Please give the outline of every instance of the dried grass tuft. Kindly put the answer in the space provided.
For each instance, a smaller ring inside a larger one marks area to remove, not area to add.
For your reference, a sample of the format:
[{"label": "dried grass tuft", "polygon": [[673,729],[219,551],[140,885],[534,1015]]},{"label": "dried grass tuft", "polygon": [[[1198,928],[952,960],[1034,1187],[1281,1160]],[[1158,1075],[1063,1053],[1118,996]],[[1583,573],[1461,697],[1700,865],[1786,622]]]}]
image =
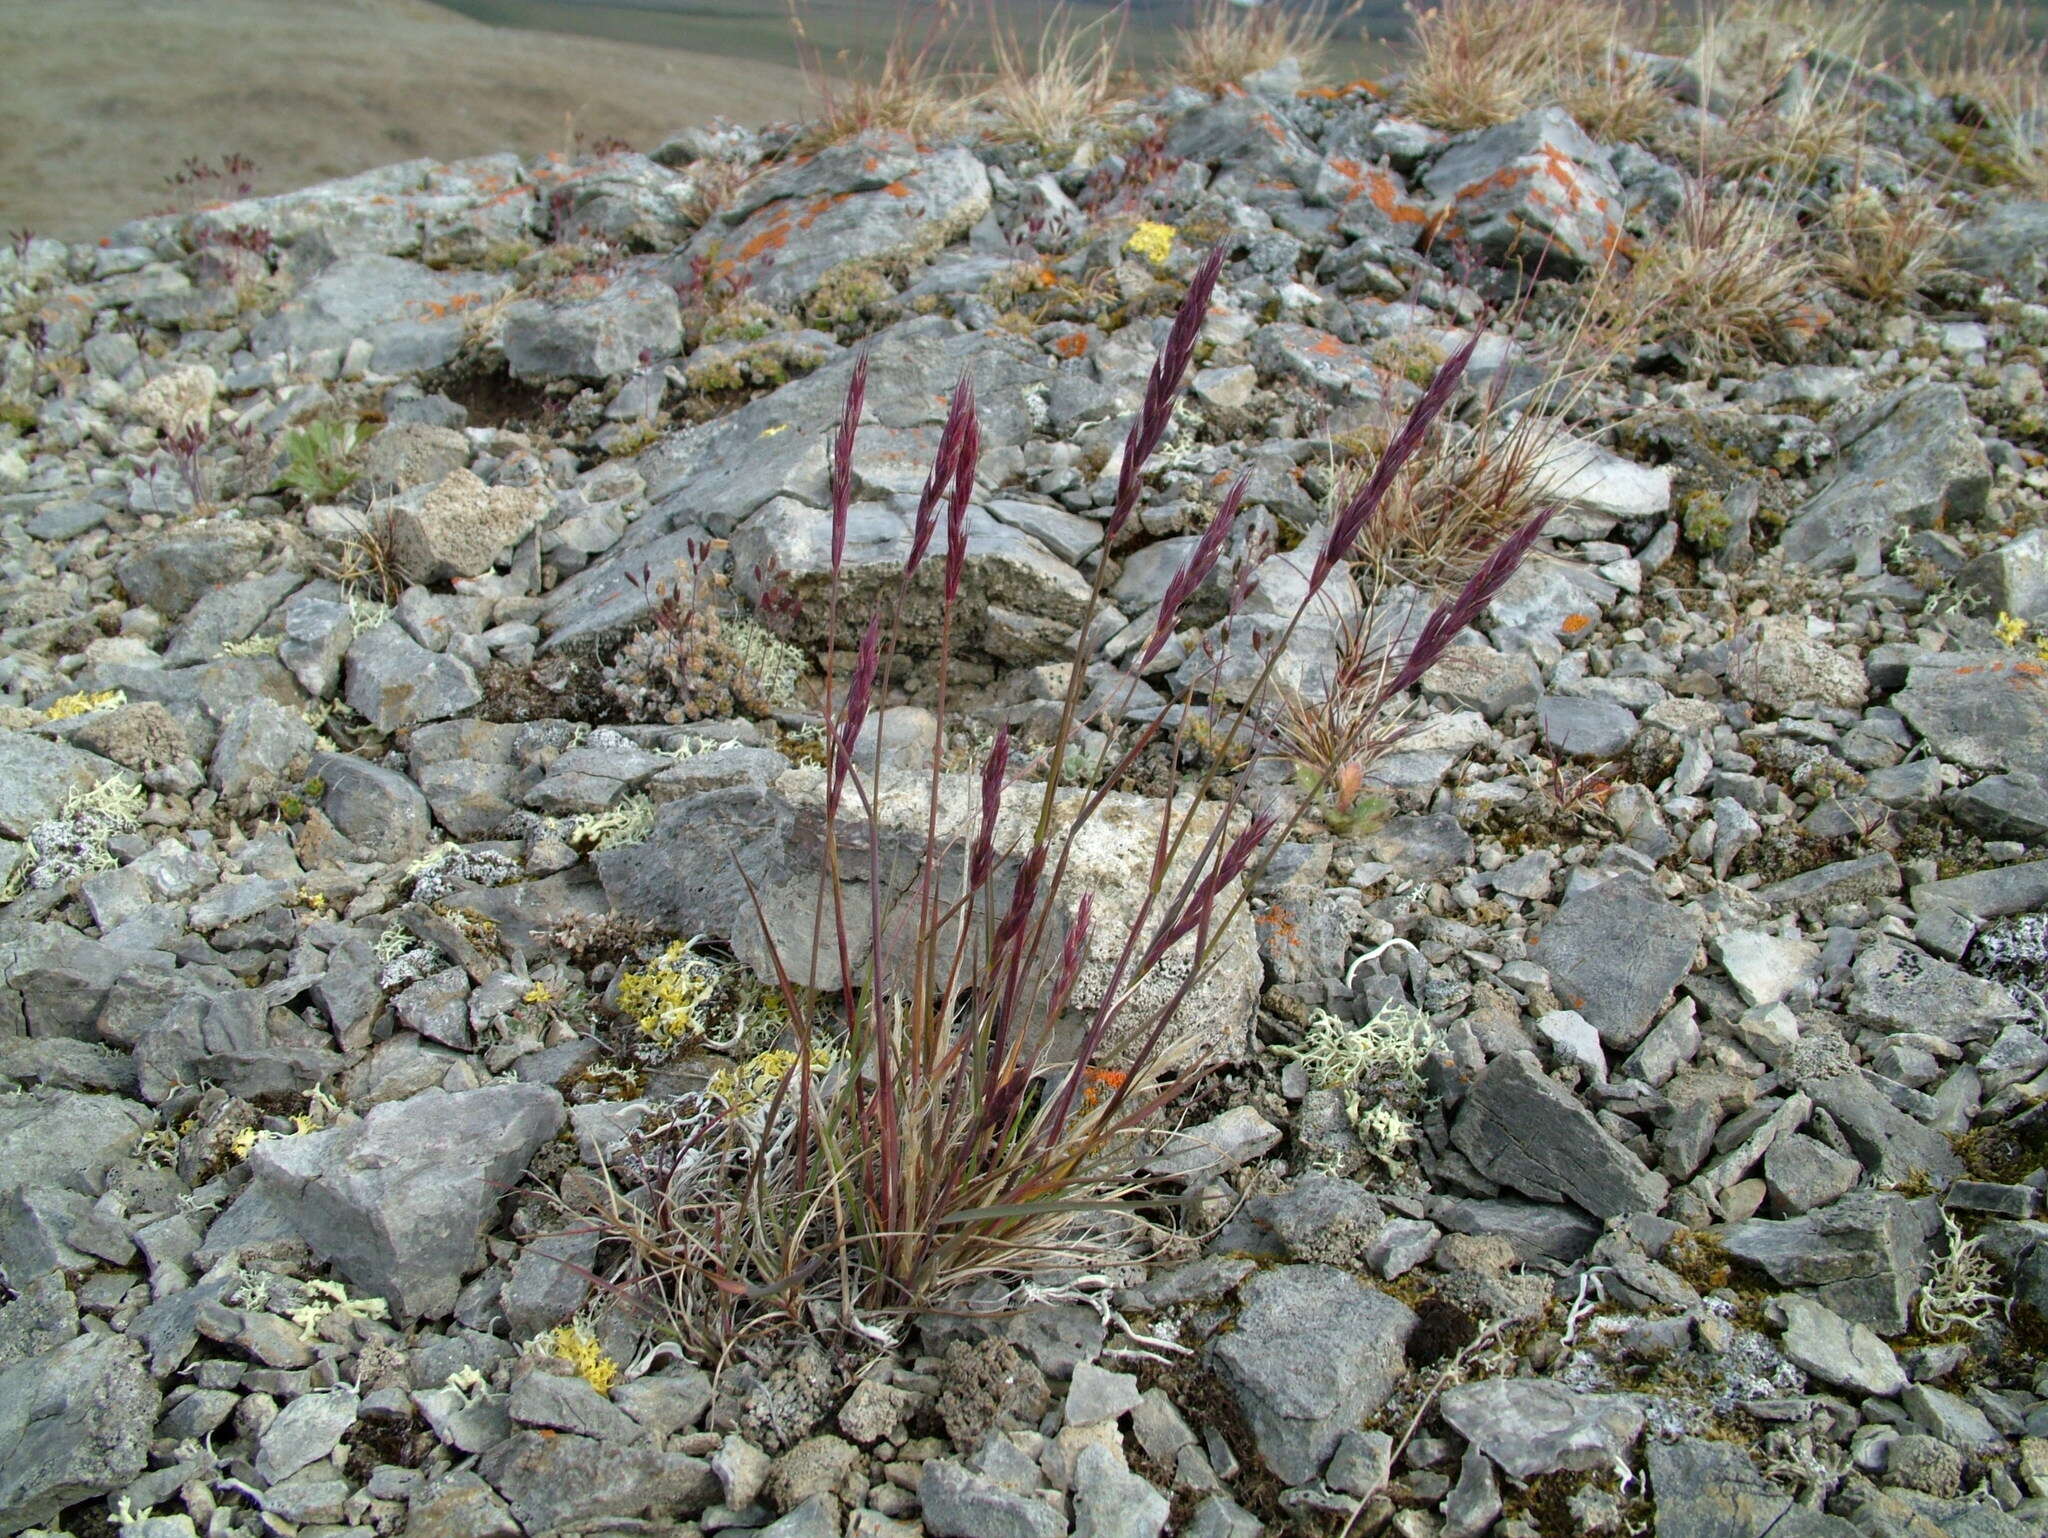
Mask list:
[{"label": "dried grass tuft", "polygon": [[1299,61],[1305,77],[1313,76],[1338,27],[1359,9],[1357,0],[1332,15],[1322,0],[1295,9],[1277,0],[1251,8],[1227,0],[1200,0],[1192,26],[1177,31],[1181,51],[1174,71],[1178,79],[1203,91],[1219,91],[1291,57]]},{"label": "dried grass tuft", "polygon": [[1085,126],[1100,118],[1117,96],[1118,60],[1126,13],[1121,9],[1077,25],[1063,3],[1053,9],[1034,48],[991,10],[990,41],[994,73],[980,100],[996,115],[1003,135],[1029,141],[1048,153],[1071,146]]}]

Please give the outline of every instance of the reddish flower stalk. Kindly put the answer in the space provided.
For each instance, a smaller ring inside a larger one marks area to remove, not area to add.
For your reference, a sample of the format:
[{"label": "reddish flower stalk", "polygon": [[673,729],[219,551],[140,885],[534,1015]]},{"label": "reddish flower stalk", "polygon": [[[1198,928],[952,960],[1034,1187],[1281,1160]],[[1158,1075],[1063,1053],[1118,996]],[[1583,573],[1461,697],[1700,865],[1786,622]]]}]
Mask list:
[{"label": "reddish flower stalk", "polygon": [[1209,924],[1218,898],[1227,887],[1240,876],[1279,821],[1274,813],[1257,813],[1203,875],[1173,915],[1163,923],[1135,968],[1136,975],[1144,976],[1181,940]]},{"label": "reddish flower stalk", "polygon": [[837,746],[828,783],[827,819],[837,810],[845,779],[853,764],[853,750],[867,713],[879,664],[880,646],[880,615],[871,618],[863,634],[841,715]]},{"label": "reddish flower stalk", "polygon": [[994,865],[994,835],[1006,779],[1009,750],[1009,733],[1006,725],[999,729],[988,759],[983,768],[981,791],[981,824],[976,843],[970,856],[969,881],[971,889],[980,890],[986,883]]},{"label": "reddish flower stalk", "polygon": [[1171,634],[1180,610],[1213,571],[1224,549],[1247,490],[1248,478],[1241,475],[1233,484],[1198,543],[1184,564],[1169,581],[1162,598],[1155,629],[1134,670],[1141,673],[1157,654]]},{"label": "reddish flower stalk", "polygon": [[980,449],[980,434],[978,421],[972,412],[970,391],[968,412],[960,425],[948,511],[947,545],[944,575],[944,602],[949,608],[957,601],[962,581],[967,550],[966,514],[971,498]]},{"label": "reddish flower stalk", "polygon": [[1489,555],[1454,597],[1439,603],[1426,621],[1401,669],[1389,680],[1377,703],[1383,704],[1416,682],[1442,655],[1454,638],[1477,619],[1508,579],[1517,570],[1556,509],[1546,507],[1528,520]]},{"label": "reddish flower stalk", "polygon": [[1443,363],[1379,459],[1366,485],[1337,513],[1310,575],[1309,591],[1312,596],[1339,564],[1349,559],[1361,534],[1384,500],[1404,466],[1421,447],[1432,424],[1448,404],[1477,347],[1481,333],[1475,330],[1465,343]]},{"label": "reddish flower stalk", "polygon": [[1056,1014],[1062,1009],[1077,979],[1080,967],[1085,957],[1092,917],[1092,893],[1084,893],[1077,905],[1073,924],[1066,937],[1058,967],[1048,1013]]},{"label": "reddish flower stalk", "polygon": [[858,423],[864,404],[868,364],[867,355],[864,351],[856,360],[844,403],[842,416],[833,449],[830,486],[831,508],[831,570],[836,575],[842,570],[852,496],[853,454]]},{"label": "reddish flower stalk", "polygon": [[905,566],[905,577],[913,576],[923,561],[936,527],[938,503],[953,481],[963,445],[974,421],[974,399],[971,381],[964,373],[956,385],[934,460],[921,493],[913,522],[912,544]]},{"label": "reddish flower stalk", "polygon": [[1141,470],[1163,439],[1171,422],[1174,402],[1192,359],[1224,258],[1224,247],[1218,244],[1197,270],[1174,320],[1169,336],[1150,374],[1143,402],[1125,442],[1114,507],[1105,529],[1103,546],[1112,545],[1136,508]]}]

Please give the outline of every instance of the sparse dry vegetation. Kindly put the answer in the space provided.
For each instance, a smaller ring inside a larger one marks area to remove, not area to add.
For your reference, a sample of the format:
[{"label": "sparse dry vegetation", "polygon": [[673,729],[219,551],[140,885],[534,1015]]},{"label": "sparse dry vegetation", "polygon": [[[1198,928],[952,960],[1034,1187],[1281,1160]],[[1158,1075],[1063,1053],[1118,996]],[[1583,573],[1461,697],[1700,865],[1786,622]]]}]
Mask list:
[{"label": "sparse dry vegetation", "polygon": [[1002,132],[1029,141],[1048,151],[1069,146],[1083,127],[1103,113],[1115,97],[1118,78],[1118,55],[1123,33],[1122,14],[1114,11],[1087,23],[1077,23],[1062,4],[1049,17],[1035,45],[1025,42],[1015,27],[992,15],[990,34],[993,70],[981,102],[997,116]]},{"label": "sparse dry vegetation", "polygon": [[1441,0],[1440,4],[1412,12],[1410,48],[1413,57],[1399,98],[1404,109],[1433,126],[1454,131],[1501,124],[1545,102],[1559,102],[1597,137],[1635,137],[1663,114],[1665,103],[1646,70],[1627,55],[1642,39],[1645,30],[1625,0],[1564,0],[1532,5],[1490,0]]},{"label": "sparse dry vegetation", "polygon": [[1776,201],[1734,188],[1690,185],[1677,216],[1659,238],[1642,246],[1627,269],[1595,283],[1589,304],[1596,325],[1613,344],[1625,338],[1668,343],[1695,372],[1710,373],[1734,358],[1780,354],[1791,348],[1811,315],[1809,291],[1817,270],[1795,223]]},{"label": "sparse dry vegetation", "polygon": [[1909,303],[1944,267],[1943,253],[1954,223],[1937,196],[1916,187],[1889,194],[1873,187],[1859,187],[1832,200],[1819,226],[1821,271],[1836,285],[1861,299],[1890,304]]},{"label": "sparse dry vegetation", "polygon": [[1352,4],[1332,15],[1322,0],[1296,10],[1277,3],[1246,8],[1224,0],[1200,0],[1191,26],[1178,32],[1180,52],[1176,68],[1179,79],[1199,89],[1217,91],[1292,57],[1300,63],[1305,75],[1312,75],[1325,54],[1335,28],[1356,11]]}]

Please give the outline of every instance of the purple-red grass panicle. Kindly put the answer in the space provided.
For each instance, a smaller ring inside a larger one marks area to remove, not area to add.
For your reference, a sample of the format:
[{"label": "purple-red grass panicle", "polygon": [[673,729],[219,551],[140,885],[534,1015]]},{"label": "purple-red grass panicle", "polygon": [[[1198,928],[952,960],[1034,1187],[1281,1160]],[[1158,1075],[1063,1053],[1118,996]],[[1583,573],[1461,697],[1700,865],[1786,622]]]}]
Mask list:
[{"label": "purple-red grass panicle", "polygon": [[880,618],[879,614],[871,617],[862,637],[840,715],[837,743],[828,784],[827,807],[828,820],[837,812],[846,777],[853,766],[853,751],[868,712],[880,658]]},{"label": "purple-red grass panicle", "polygon": [[967,393],[968,408],[959,426],[948,511],[947,546],[944,576],[944,600],[949,610],[957,601],[964,572],[967,549],[967,511],[970,504],[980,449],[980,427],[972,408],[972,393],[970,389]]},{"label": "purple-red grass panicle", "polygon": [[1472,358],[1483,333],[1475,330],[1463,345],[1444,361],[1386,448],[1364,486],[1338,512],[1314,564],[1308,587],[1312,596],[1339,565],[1351,559],[1358,540],[1388,494],[1405,465],[1423,445],[1433,423],[1450,402]]},{"label": "purple-red grass panicle", "polygon": [[853,488],[853,453],[858,424],[864,405],[868,365],[867,355],[864,351],[855,361],[833,450],[830,487],[831,509],[831,570],[835,577],[842,571]]},{"label": "purple-red grass panicle", "polygon": [[905,578],[915,576],[926,555],[937,524],[939,501],[952,490],[962,449],[969,433],[977,431],[972,383],[964,373],[955,387],[934,460],[923,487],[913,519],[911,548],[905,562]]},{"label": "purple-red grass panicle", "polygon": [[1009,754],[1009,727],[1005,725],[999,728],[982,771],[981,784],[981,819],[976,841],[969,859],[969,886],[978,891],[985,888],[994,867],[994,844],[996,825],[1000,812],[1002,794],[1006,784]]},{"label": "purple-red grass panicle", "polygon": [[1169,336],[1151,372],[1140,411],[1125,441],[1114,507],[1103,534],[1105,549],[1114,543],[1136,507],[1142,469],[1170,427],[1175,402],[1192,359],[1223,262],[1224,248],[1219,244],[1198,267],[1174,319]]},{"label": "purple-red grass panicle", "polygon": [[1248,477],[1241,475],[1232,485],[1193,551],[1168,583],[1161,600],[1158,620],[1134,670],[1141,674],[1172,634],[1180,609],[1210,576],[1226,546],[1248,488]]},{"label": "purple-red grass panicle", "polygon": [[1381,698],[1384,703],[1414,684],[1439,659],[1457,635],[1474,622],[1519,567],[1556,510],[1547,507],[1531,517],[1493,551],[1453,597],[1439,603],[1430,614],[1402,666],[1389,681]]}]

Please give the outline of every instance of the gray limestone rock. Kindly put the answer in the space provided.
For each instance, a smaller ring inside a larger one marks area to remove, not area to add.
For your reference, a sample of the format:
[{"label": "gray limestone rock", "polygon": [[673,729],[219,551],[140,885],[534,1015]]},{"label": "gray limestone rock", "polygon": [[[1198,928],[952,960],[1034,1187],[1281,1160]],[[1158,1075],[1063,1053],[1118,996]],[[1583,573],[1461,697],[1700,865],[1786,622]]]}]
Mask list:
[{"label": "gray limestone rock", "polygon": [[1964,566],[1954,579],[1957,590],[1971,595],[1974,606],[1984,614],[2011,614],[2037,626],[2048,620],[2048,530],[2036,528],[2024,533]]},{"label": "gray limestone rock", "polygon": [[348,651],[345,697],[349,705],[379,731],[387,734],[409,725],[446,718],[470,709],[483,699],[472,669],[458,658],[422,648],[396,624],[386,622],[356,636]]},{"label": "gray limestone rock", "polygon": [[1542,1202],[1567,1200],[1600,1217],[1661,1210],[1669,1184],[1602,1128],[1574,1096],[1543,1074],[1532,1055],[1515,1051],[1494,1059],[1467,1092],[1452,1131],[1452,1143],[1487,1177]]},{"label": "gray limestone rock", "polygon": [[1764,1479],[1743,1449],[1720,1441],[1684,1437],[1669,1442],[1652,1440],[1646,1455],[1651,1493],[1656,1503],[1659,1538],[1807,1538],[1862,1538],[1860,1529],[1843,1520],[1795,1506],[1791,1496]]},{"label": "gray limestone rock", "polygon": [[497,299],[510,285],[504,276],[463,270],[436,271],[389,255],[349,255],[325,268],[286,303],[253,326],[250,346],[260,356],[290,351],[303,354],[321,348],[345,348],[359,337],[371,345],[370,367],[378,373],[395,374],[432,370],[450,362],[460,349],[469,326],[468,313]]},{"label": "gray limestone rock", "polygon": [[1912,947],[1881,938],[1864,949],[1851,969],[1848,1010],[1852,1018],[1882,1030],[1893,1032],[1925,1032],[1959,1044],[1994,1037],[2001,1026],[2019,1017],[2019,1008],[2008,991]]},{"label": "gray limestone rock", "polygon": [[507,309],[504,320],[503,348],[514,378],[531,381],[561,378],[601,381],[631,372],[651,358],[670,357],[680,349],[682,338],[680,308],[674,289],[650,272],[637,272],[614,279],[602,292],[588,297],[566,296],[518,301]]},{"label": "gray limestone rock", "polygon": [[1210,1363],[1239,1402],[1269,1470],[1287,1484],[1302,1484],[1318,1476],[1342,1435],[1387,1400],[1403,1370],[1405,1344],[1416,1317],[1406,1306],[1339,1271],[1325,1266],[1288,1266],[1257,1274],[1240,1289],[1244,1304],[1234,1331],[1217,1339],[1209,1350]]},{"label": "gray limestone rock", "polygon": [[1620,705],[1600,700],[1551,695],[1543,700],[1538,711],[1539,728],[1546,744],[1554,753],[1574,758],[1611,759],[1624,752],[1639,726],[1634,714]]},{"label": "gray limestone rock", "polygon": [[1908,672],[1906,687],[1891,702],[1941,759],[1975,771],[2021,773],[2048,780],[2048,677],[2039,666],[2015,654],[1963,655],[1914,665]]},{"label": "gray limestone rock", "polygon": [[82,1335],[0,1372],[0,1447],[8,1450],[0,1465],[0,1536],[49,1525],[65,1507],[122,1488],[144,1470],[162,1398],[132,1343],[113,1334]]},{"label": "gray limestone rock", "polygon": [[653,1509],[685,1517],[701,1512],[719,1496],[718,1484],[706,1462],[646,1441],[601,1441],[578,1435],[522,1430],[492,1445],[475,1466],[530,1534],[607,1517],[631,1518]]},{"label": "gray limestone rock", "polygon": [[1169,1511],[1167,1496],[1125,1466],[1121,1454],[1097,1443],[1083,1447],[1074,1465],[1074,1538],[1157,1538],[1164,1528]]},{"label": "gray limestone rock", "polygon": [[372,856],[389,862],[411,857],[428,843],[432,835],[432,819],[423,793],[398,771],[350,755],[329,753],[315,756],[308,773],[325,783],[320,808],[339,833]]},{"label": "gray limestone rock", "polygon": [[1694,962],[1701,938],[1700,920],[1663,898],[1645,878],[1631,872],[1568,898],[1546,925],[1530,958],[1548,970],[1558,999],[1591,1022],[1609,1047],[1629,1047],[1640,1041]]},{"label": "gray limestone rock", "polygon": [[325,1459],[355,1422],[359,1401],[354,1389],[344,1386],[326,1391],[301,1395],[286,1405],[263,1432],[258,1444],[254,1467],[267,1482],[276,1483],[319,1459]]},{"label": "gray limestone rock", "polygon": [[561,1098],[551,1087],[501,1084],[455,1094],[434,1090],[375,1107],[357,1124],[258,1144],[249,1161],[259,1182],[287,1204],[293,1223],[315,1253],[334,1264],[360,1290],[386,1299],[400,1319],[442,1318],[453,1310],[462,1279],[481,1259],[482,1240],[500,1201],[536,1149],[559,1128],[564,1114]]},{"label": "gray limestone rock", "polygon": [[133,1148],[137,1135],[152,1122],[145,1108],[118,1096],[91,1095],[46,1088],[0,1099],[0,1190],[36,1185],[66,1188],[96,1196],[109,1169]]},{"label": "gray limestone rock", "polygon": [[1021,1493],[950,1458],[932,1458],[922,1465],[918,1487],[924,1529],[935,1538],[1066,1538],[1067,1525],[1063,1517],[1043,1500]]},{"label": "gray limestone rock", "polygon": [[98,755],[33,734],[0,729],[0,833],[14,839],[26,839],[36,825],[61,814],[70,795],[85,792],[103,780],[123,776],[119,765]]},{"label": "gray limestone rock", "polygon": [[1561,107],[1552,106],[1458,139],[1424,171],[1423,184],[1438,210],[1448,211],[1447,234],[1466,241],[1494,261],[1517,260],[1555,275],[1600,263],[1624,241],[1625,202],[1606,151],[1592,141]]},{"label": "gray limestone rock", "polygon": [[919,149],[904,134],[875,130],[806,157],[789,160],[757,177],[694,238],[685,255],[709,259],[720,276],[748,275],[749,293],[767,304],[798,308],[840,271],[941,247],[973,225],[990,207],[991,186],[986,169],[966,147]]},{"label": "gray limestone rock", "polygon": [[1947,796],[1946,805],[1962,823],[1986,839],[2006,839],[2035,844],[2048,843],[2048,788],[2036,774],[2020,773],[1987,776]]},{"label": "gray limestone rock", "polygon": [[215,789],[234,803],[252,797],[266,802],[275,796],[295,770],[304,765],[315,750],[314,733],[299,714],[267,698],[258,697],[231,715],[223,726],[212,756],[209,778]]},{"label": "gray limestone rock", "polygon": [[270,541],[262,523],[218,518],[174,526],[132,549],[116,565],[116,577],[133,603],[144,604],[170,619],[182,616],[212,587],[247,576],[262,559]]},{"label": "gray limestone rock", "polygon": [[1536,1379],[1491,1379],[1450,1387],[1441,1397],[1441,1411],[1448,1423],[1510,1476],[1521,1481],[1559,1470],[1608,1470],[1623,1462],[1643,1429],[1643,1410],[1631,1395],[1576,1394],[1557,1384]]},{"label": "gray limestone rock", "polygon": [[1910,1309],[1924,1255],[1919,1228],[1907,1210],[1904,1199],[1892,1193],[1857,1192],[1822,1210],[1787,1220],[1747,1219],[1723,1229],[1723,1242],[1730,1255],[1759,1266],[1782,1286],[1813,1288],[1820,1303],[1845,1320],[1866,1326],[1881,1335],[1897,1335],[1910,1327]]},{"label": "gray limestone rock", "polygon": [[1818,1303],[1798,1294],[1787,1294],[1773,1302],[1786,1324],[1780,1347],[1795,1365],[1825,1382],[1868,1395],[1893,1396],[1905,1389],[1908,1380],[1891,1347],[1865,1326],[1847,1321]]},{"label": "gray limestone rock", "polygon": [[2048,203],[2022,200],[1999,200],[1986,204],[1979,213],[1959,226],[1946,258],[1959,268],[1989,282],[2002,284],[2021,300],[2039,300],[2048,284]]},{"label": "gray limestone rock", "polygon": [[1835,478],[1791,518],[1780,543],[1788,559],[1824,570],[1853,569],[1862,576],[1882,572],[1884,556],[1902,531],[1975,521],[1985,510],[1990,481],[1989,462],[1960,389],[1950,384],[1919,384],[1894,393],[1841,435]]},{"label": "gray limestone rock", "polygon": [[283,614],[283,632],[277,658],[315,701],[331,697],[339,681],[341,668],[355,634],[352,612],[347,604],[303,593],[287,605]]}]

